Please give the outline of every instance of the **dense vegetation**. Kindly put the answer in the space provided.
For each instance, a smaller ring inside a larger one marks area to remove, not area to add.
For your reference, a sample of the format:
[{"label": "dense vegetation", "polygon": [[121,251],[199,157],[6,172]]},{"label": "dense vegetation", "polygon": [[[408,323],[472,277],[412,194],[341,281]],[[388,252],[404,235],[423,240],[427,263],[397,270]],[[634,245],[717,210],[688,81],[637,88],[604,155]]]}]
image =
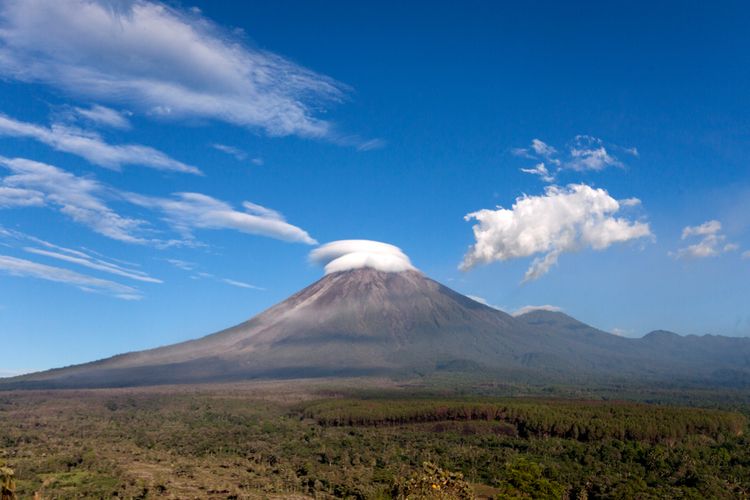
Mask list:
[{"label": "dense vegetation", "polygon": [[740,414],[713,410],[689,409],[620,402],[553,400],[511,400],[492,402],[479,402],[468,400],[426,400],[401,399],[397,400],[334,400],[308,406],[303,413],[325,426],[374,426],[451,421],[494,421],[508,424],[495,426],[496,432],[524,437],[555,437],[586,441],[599,441],[609,439],[657,442],[672,441],[697,434],[717,439],[727,436],[741,434],[747,423],[745,417]]},{"label": "dense vegetation", "polygon": [[13,469],[18,498],[30,498],[38,491],[42,498],[111,498],[313,498],[747,498],[750,491],[750,440],[747,436],[747,419],[741,412],[615,401],[558,399],[547,397],[471,397],[442,394],[427,397],[424,390],[408,394],[401,388],[387,393],[310,385],[271,383],[199,388],[158,388],[154,389],[0,393],[0,462]]}]

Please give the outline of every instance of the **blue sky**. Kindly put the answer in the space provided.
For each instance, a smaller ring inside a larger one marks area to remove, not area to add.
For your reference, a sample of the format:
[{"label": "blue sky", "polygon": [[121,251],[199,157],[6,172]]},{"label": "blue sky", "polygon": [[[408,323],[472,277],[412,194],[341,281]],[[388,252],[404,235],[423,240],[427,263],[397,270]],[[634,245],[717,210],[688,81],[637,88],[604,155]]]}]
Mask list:
[{"label": "blue sky", "polygon": [[0,3],[0,332],[6,373],[60,366],[197,337],[243,321],[322,276],[323,270],[307,257],[319,244],[360,237],[395,244],[428,276],[511,312],[530,305],[551,305],[604,330],[635,337],[661,327],[686,334],[750,335],[750,99],[750,41],[745,34],[750,12],[742,3],[578,4],[547,3],[259,2],[56,2],[7,0]]}]

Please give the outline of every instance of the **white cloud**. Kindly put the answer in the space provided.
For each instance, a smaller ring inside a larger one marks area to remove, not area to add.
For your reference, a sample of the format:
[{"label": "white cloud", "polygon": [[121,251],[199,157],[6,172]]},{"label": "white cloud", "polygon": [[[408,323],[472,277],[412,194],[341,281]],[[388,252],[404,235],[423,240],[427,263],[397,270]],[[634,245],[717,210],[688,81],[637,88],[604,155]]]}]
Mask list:
[{"label": "white cloud", "polygon": [[175,197],[170,199],[144,196],[132,193],[123,193],[124,198],[134,204],[159,211],[163,214],[165,221],[187,238],[192,238],[192,230],[197,228],[206,229],[232,229],[246,233],[266,236],[286,241],[313,244],[317,243],[307,232],[286,222],[282,215],[275,211],[249,202],[243,202],[244,212],[233,209],[229,204],[206,195],[195,193],[175,193]]},{"label": "white cloud", "polygon": [[512,315],[516,317],[521,316],[528,313],[536,311],[561,312],[564,310],[560,307],[552,305],[528,305],[520,308],[514,311]]},{"label": "white cloud", "polygon": [[717,220],[710,220],[698,226],[688,226],[683,229],[681,238],[684,240],[685,239],[692,236],[704,236],[717,234],[721,229],[721,223]]},{"label": "white cloud", "polygon": [[553,159],[557,154],[557,150],[553,147],[547,144],[540,140],[535,138],[532,141],[531,147],[535,154],[547,159]]},{"label": "white cloud", "polygon": [[143,297],[137,289],[111,281],[97,278],[61,268],[37,263],[27,260],[0,254],[0,271],[16,277],[28,277],[73,285],[84,291],[103,293],[127,300],[138,300]]},{"label": "white cloud", "polygon": [[726,243],[726,236],[721,234],[722,224],[717,220],[709,220],[697,226],[688,226],[683,229],[681,239],[684,240],[689,238],[700,237],[700,241],[686,247],[679,249],[675,252],[670,252],[670,255],[676,258],[704,258],[717,256],[723,253],[738,250],[739,246],[733,243]]},{"label": "white cloud", "polygon": [[355,148],[359,151],[370,151],[383,148],[386,144],[384,140],[380,139],[372,139],[368,140],[356,141],[359,142]]},{"label": "white cloud", "polygon": [[555,178],[547,169],[544,162],[540,162],[532,168],[521,168],[520,170],[525,173],[528,173],[534,175],[538,175],[543,181],[548,182],[554,182]]},{"label": "white cloud", "polygon": [[479,221],[473,228],[476,243],[469,248],[460,267],[465,271],[477,265],[542,254],[533,261],[523,281],[533,280],[546,273],[557,261],[560,253],[576,251],[588,247],[597,250],[602,250],[614,244],[651,236],[650,228],[647,223],[614,217],[622,206],[603,189],[596,189],[584,184],[574,184],[564,188],[548,185],[544,195],[518,197],[510,210],[499,207],[495,210],[485,209],[465,215],[465,219]]},{"label": "white cloud", "polygon": [[262,288],[254,285],[253,285],[240,281],[228,278],[224,278],[220,280],[229,285],[241,288],[259,290],[266,290]]},{"label": "white cloud", "polygon": [[26,207],[35,206],[43,206],[45,202],[43,193],[28,189],[5,187],[0,186],[0,208]]},{"label": "white cloud", "polygon": [[602,140],[588,135],[579,135],[574,139],[573,144],[569,149],[569,154],[570,158],[563,164],[563,167],[578,171],[600,171],[610,166],[622,166],[621,162],[607,151]]},{"label": "white cloud", "polygon": [[111,145],[107,143],[96,133],[60,124],[54,124],[49,128],[17,120],[4,115],[0,114],[0,135],[33,139],[43,143],[54,149],[80,156],[93,164],[107,168],[117,169],[124,165],[141,165],[160,170],[197,174],[201,173],[199,169],[176,160],[162,152],[150,147],[136,144],[122,145]]},{"label": "white cloud", "polygon": [[628,198],[620,200],[619,201],[620,205],[621,205],[625,207],[631,207],[640,206],[642,202],[641,201],[640,199],[631,197],[632,198]]},{"label": "white cloud", "polygon": [[241,149],[231,146],[217,143],[212,145],[212,147],[224,153],[234,157],[236,160],[241,161],[245,160],[247,157],[247,153]]},{"label": "white cloud", "polygon": [[120,129],[130,129],[131,125],[125,114],[116,110],[100,105],[94,105],[88,108],[75,107],[73,110],[76,114],[95,124]]},{"label": "white cloud", "polygon": [[7,76],[23,81],[45,83],[96,101],[124,104],[151,114],[172,117],[196,117],[222,121],[245,127],[260,128],[272,135],[297,135],[311,137],[325,137],[331,133],[331,124],[313,116],[313,111],[320,109],[324,103],[342,100],[345,87],[330,78],[315,73],[270,52],[247,47],[236,35],[221,29],[195,10],[183,11],[156,2],[137,0],[117,3],[85,0],[54,1],[40,0],[7,0],[0,5],[0,71]]},{"label": "white cloud", "polygon": [[[514,155],[540,161],[532,168],[522,168],[520,171],[539,176],[544,182],[551,183],[555,181],[557,173],[563,170],[586,171],[600,171],[610,166],[623,167],[623,163],[608,151],[607,147],[601,139],[586,135],[577,135],[562,154],[556,148],[538,139],[533,139],[531,145],[526,148],[515,148],[511,150]],[[614,145],[610,146],[638,158],[637,148],[624,148]],[[555,169],[549,169],[552,165]]]},{"label": "white cloud", "polygon": [[310,254],[311,261],[325,266],[325,273],[329,274],[342,271],[367,267],[386,272],[398,272],[416,269],[411,263],[408,257],[397,247],[390,244],[369,240],[340,240],[325,244],[313,250]]},{"label": "white cloud", "polygon": [[[133,193],[123,193],[107,187],[92,178],[77,176],[54,166],[21,158],[10,159],[0,156],[0,166],[8,169],[13,174],[0,179],[0,189],[7,188],[33,191],[37,202],[58,210],[68,217],[100,234],[119,241],[168,247],[178,244],[195,244],[192,234],[194,228],[215,229],[233,229],[241,232],[266,236],[286,241],[313,244],[317,243],[307,232],[288,223],[279,212],[250,202],[243,202],[244,211],[234,210],[229,204],[199,193],[176,193],[172,199],[146,196]],[[148,222],[119,215],[105,203],[104,196],[116,197],[133,204],[160,212],[168,223],[185,237],[186,241],[146,239],[137,234],[148,229],[152,231]]]},{"label": "white cloud", "polygon": [[187,271],[191,271],[196,268],[196,264],[194,263],[178,259],[166,259],[166,261],[175,267],[182,270]]},{"label": "white cloud", "polygon": [[[189,277],[194,280],[207,279],[240,288],[257,290],[260,291],[265,291],[266,289],[249,283],[234,279],[219,277],[211,273],[201,271],[197,271]],[[192,271],[196,269],[196,264],[175,259],[167,259],[168,262],[180,269],[187,271]]]},{"label": "white cloud", "polygon": [[124,268],[116,264],[98,259],[81,252],[76,251],[75,255],[29,247],[23,248],[27,252],[75,264],[92,269],[128,278],[139,281],[153,283],[163,283],[163,281],[152,277],[142,271]]},{"label": "white cloud", "polygon": [[743,259],[750,259],[750,250],[743,252],[741,256],[742,256]]},{"label": "white cloud", "polygon": [[132,243],[146,243],[143,239],[134,235],[146,223],[140,220],[123,217],[107,206],[101,198],[107,189],[92,178],[80,177],[51,165],[20,158],[11,159],[0,156],[0,165],[11,171],[12,174],[0,179],[0,186],[34,191],[39,200],[43,200],[44,204],[55,208],[68,217],[100,234],[116,240]]}]

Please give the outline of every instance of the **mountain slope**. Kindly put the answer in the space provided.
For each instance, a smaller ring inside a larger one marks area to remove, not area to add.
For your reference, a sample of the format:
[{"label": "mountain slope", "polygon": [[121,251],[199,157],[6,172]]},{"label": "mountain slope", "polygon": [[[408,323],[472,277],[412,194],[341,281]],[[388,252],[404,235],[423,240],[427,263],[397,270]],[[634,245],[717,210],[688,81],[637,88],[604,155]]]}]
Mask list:
[{"label": "mountain slope", "polygon": [[750,340],[719,337],[685,337],[664,333],[653,333],[641,339],[626,339],[595,329],[560,312],[534,311],[515,317],[474,301],[414,271],[388,272],[362,268],[332,273],[246,322],[203,338],[150,350],[125,354],[95,362],[18,377],[0,383],[4,387],[68,387],[145,385],[171,383],[191,383],[261,378],[411,374],[424,374],[440,370],[482,371],[507,378],[522,375],[524,379],[569,379],[596,376],[657,379],[743,380],[750,371]]}]

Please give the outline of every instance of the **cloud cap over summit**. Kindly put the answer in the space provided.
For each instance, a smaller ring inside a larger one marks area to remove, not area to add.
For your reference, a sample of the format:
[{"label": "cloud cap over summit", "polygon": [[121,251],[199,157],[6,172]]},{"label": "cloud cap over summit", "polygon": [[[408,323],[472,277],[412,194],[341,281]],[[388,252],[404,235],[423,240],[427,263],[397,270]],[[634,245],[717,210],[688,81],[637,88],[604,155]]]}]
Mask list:
[{"label": "cloud cap over summit", "polygon": [[340,240],[325,244],[310,253],[310,260],[315,263],[324,265],[326,274],[368,267],[382,272],[398,272],[416,269],[412,264],[408,256],[399,248],[391,244],[370,240]]}]

